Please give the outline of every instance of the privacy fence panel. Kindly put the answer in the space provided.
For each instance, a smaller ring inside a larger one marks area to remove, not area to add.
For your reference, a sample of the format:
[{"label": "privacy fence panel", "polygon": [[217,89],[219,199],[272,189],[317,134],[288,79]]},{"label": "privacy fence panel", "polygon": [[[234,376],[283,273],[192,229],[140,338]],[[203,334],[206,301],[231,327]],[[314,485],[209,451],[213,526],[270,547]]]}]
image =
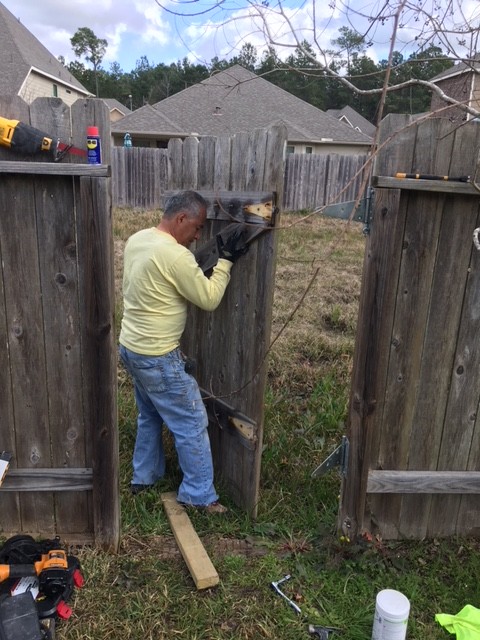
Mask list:
[{"label": "privacy fence panel", "polygon": [[[2,149],[0,153],[0,313],[0,405],[3,411],[0,426],[0,448],[13,454],[10,468],[0,489],[0,501],[2,509],[1,532],[3,536],[24,533],[40,536],[58,535],[71,542],[94,542],[106,548],[116,548],[119,536],[118,447],[116,425],[116,366],[114,324],[114,299],[110,179],[108,165],[93,166],[65,161],[54,163],[44,156],[21,159],[12,150]],[[85,148],[87,123],[97,125],[109,140],[108,111],[102,101],[84,100],[74,105],[71,112],[60,100],[38,99],[29,108],[24,102],[0,99],[0,113],[9,118],[22,120],[63,141],[69,142],[71,129],[78,144]]]},{"label": "privacy fence panel", "polygon": [[288,154],[286,159],[284,193],[284,211],[296,211],[304,209],[312,210],[326,204],[333,204],[353,200],[358,196],[362,183],[363,167],[367,158],[366,154],[347,155],[333,154]]},{"label": "privacy fence panel", "polygon": [[161,201],[161,195],[165,188],[167,180],[167,150],[138,147],[125,148],[121,147],[112,147],[113,199],[115,206],[137,208],[152,209],[159,208]]},{"label": "privacy fence panel", "polygon": [[[348,536],[367,530],[391,539],[459,535],[480,535],[480,375],[480,350],[478,336],[480,329],[480,255],[472,241],[472,233],[480,224],[480,192],[474,182],[477,168],[480,128],[474,121],[457,128],[444,120],[434,118],[418,124],[407,118],[389,117],[383,124],[381,149],[375,166],[373,223],[367,242],[352,383],[348,433],[350,448],[347,473],[343,486],[339,525]],[[397,172],[449,176],[450,180],[394,178]],[[470,174],[469,183],[457,179]]]},{"label": "privacy fence panel", "polygon": [[278,215],[267,224],[261,217],[247,215],[248,205],[243,203],[266,201],[267,207],[281,201],[283,178],[283,150],[287,134],[283,127],[274,127],[268,130],[226,138],[179,141],[171,142],[169,148],[169,187],[176,189],[186,186],[199,189],[209,202],[208,219],[199,246],[215,246],[215,235],[236,222],[245,224],[251,239],[248,253],[233,266],[231,280],[220,306],[210,313],[191,307],[182,347],[188,356],[195,358],[197,365],[196,376],[203,391],[209,415],[209,428],[215,464],[220,482],[235,502],[255,515],[257,510],[263,430],[263,409],[266,372],[265,359],[269,344],[273,297],[276,248],[275,226],[278,222]]},{"label": "privacy fence panel", "polygon": [[[178,184],[167,183],[169,167],[171,176],[189,178],[184,187],[196,185],[198,189],[211,189],[214,183],[216,189],[236,189],[230,175],[230,160],[226,163],[222,160],[225,156],[230,158],[231,138],[222,138],[206,137],[199,140],[190,137],[184,143],[179,139],[170,141],[170,150],[138,147],[112,147],[113,206],[150,209],[160,208],[163,202],[162,195],[165,189],[178,188]],[[350,155],[336,154],[315,155],[303,154],[288,154],[285,160],[282,209],[287,211],[312,210],[326,204],[355,200],[362,184],[363,168],[367,156],[363,154]],[[239,150],[233,175],[242,176],[247,167],[247,156]],[[237,144],[246,136],[255,136],[251,133],[237,136]],[[177,147],[184,150],[179,154],[170,155]],[[181,168],[173,163],[182,162]]]}]

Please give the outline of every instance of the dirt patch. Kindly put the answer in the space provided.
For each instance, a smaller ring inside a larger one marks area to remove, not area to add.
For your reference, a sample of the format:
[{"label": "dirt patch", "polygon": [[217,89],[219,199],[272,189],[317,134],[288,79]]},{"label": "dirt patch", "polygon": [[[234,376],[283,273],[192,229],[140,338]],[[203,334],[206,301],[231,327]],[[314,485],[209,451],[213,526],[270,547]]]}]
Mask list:
[{"label": "dirt patch", "polygon": [[[258,557],[268,554],[268,547],[250,540],[220,537],[211,535],[202,538],[202,542],[208,552],[217,557],[222,557],[228,555],[234,555],[248,557]],[[132,537],[127,537],[122,541],[121,550],[132,557],[144,554],[146,549],[160,559],[165,559],[181,557],[181,553],[173,536],[151,536],[142,540]]]}]

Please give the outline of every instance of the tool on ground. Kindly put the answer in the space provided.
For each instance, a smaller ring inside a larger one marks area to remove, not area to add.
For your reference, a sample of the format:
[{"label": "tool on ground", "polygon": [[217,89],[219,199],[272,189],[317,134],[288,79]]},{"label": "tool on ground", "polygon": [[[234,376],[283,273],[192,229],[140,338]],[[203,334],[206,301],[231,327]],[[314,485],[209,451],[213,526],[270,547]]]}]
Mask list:
[{"label": "tool on ground", "polygon": [[284,598],[287,602],[296,612],[300,614],[301,610],[299,606],[289,598],[286,595],[278,586],[291,579],[291,575],[287,574],[281,579],[277,581],[272,581],[271,586],[277,594]]},{"label": "tool on ground", "polygon": [[54,162],[60,162],[68,153],[86,157],[87,151],[59,141],[54,139],[53,137],[31,126],[17,120],[11,120],[0,116],[0,145],[28,155],[35,155],[41,153],[48,153]]},{"label": "tool on ground", "polygon": [[340,630],[336,627],[320,626],[309,624],[308,630],[310,634],[317,637],[321,640],[328,640],[331,634],[337,633]]},{"label": "tool on ground", "polygon": [[470,176],[463,176],[453,177],[449,176],[425,174],[411,173],[403,173],[399,172],[395,174],[396,178],[404,179],[408,178],[409,179],[432,180],[452,181],[457,182],[470,182]]},{"label": "tool on ground", "polygon": [[57,618],[68,619],[73,611],[67,603],[72,595],[75,587],[81,588],[84,583],[79,561],[75,556],[68,555],[62,547],[59,537],[49,540],[35,541],[30,535],[19,535],[9,539],[0,550],[0,591],[13,598],[22,593],[29,592],[35,601],[38,618],[42,620]]},{"label": "tool on ground", "polygon": [[0,640],[50,640],[51,636],[46,629],[43,629],[39,620],[36,608],[35,603],[30,593],[26,592],[13,597],[3,594],[0,598]]},{"label": "tool on ground", "polygon": [[44,575],[45,577],[49,574],[58,574],[58,570],[65,571],[68,567],[66,552],[60,549],[56,549],[43,554],[39,560],[32,564],[0,564],[0,582],[12,578],[18,578]]}]

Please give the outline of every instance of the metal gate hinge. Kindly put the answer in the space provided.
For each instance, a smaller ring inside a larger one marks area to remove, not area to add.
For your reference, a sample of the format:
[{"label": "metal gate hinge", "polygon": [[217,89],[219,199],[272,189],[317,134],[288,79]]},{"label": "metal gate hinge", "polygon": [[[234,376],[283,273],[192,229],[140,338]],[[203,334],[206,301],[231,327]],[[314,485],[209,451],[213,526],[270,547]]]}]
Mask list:
[{"label": "metal gate hinge", "polygon": [[[373,217],[372,210],[374,192],[373,188],[368,187],[366,191],[366,196],[358,201],[357,200],[327,205],[321,209],[321,214],[330,217],[338,218],[347,220],[351,219],[358,222],[364,222],[363,233],[368,236],[370,229],[370,225]],[[352,216],[355,206],[357,207],[352,218]]]},{"label": "metal gate hinge", "polygon": [[344,478],[347,474],[349,447],[349,441],[346,436],[342,436],[342,441],[340,445],[312,472],[311,477],[318,477],[323,475],[332,468],[336,466],[340,466],[340,471]]}]

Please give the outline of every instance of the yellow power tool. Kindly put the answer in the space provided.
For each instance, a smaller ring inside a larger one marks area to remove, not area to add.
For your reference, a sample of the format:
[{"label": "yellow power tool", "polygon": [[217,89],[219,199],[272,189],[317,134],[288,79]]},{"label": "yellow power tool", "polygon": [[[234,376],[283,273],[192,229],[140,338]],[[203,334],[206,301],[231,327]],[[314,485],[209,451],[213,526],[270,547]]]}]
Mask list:
[{"label": "yellow power tool", "polygon": [[33,155],[44,152],[48,153],[54,161],[58,162],[68,153],[86,157],[87,153],[86,150],[77,148],[71,145],[56,140],[51,136],[31,126],[17,120],[12,120],[0,116],[0,145],[24,154]]}]

